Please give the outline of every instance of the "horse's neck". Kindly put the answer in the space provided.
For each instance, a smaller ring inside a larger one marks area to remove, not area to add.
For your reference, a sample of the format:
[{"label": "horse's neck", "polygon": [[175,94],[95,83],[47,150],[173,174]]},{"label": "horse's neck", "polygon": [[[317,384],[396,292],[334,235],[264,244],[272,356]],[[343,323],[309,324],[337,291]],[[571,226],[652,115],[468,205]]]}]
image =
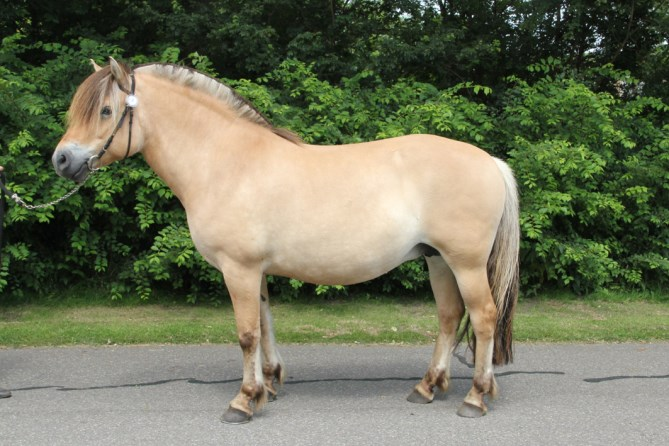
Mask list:
[{"label": "horse's neck", "polygon": [[147,84],[145,88],[146,97],[143,101],[147,106],[144,125],[146,133],[143,153],[147,162],[158,175],[172,190],[185,206],[207,191],[213,183],[220,185],[237,172],[225,169],[235,169],[239,163],[234,159],[248,147],[253,145],[251,141],[259,133],[271,133],[237,116],[214,99],[190,92],[182,87],[173,87],[160,80],[152,80],[151,85]]}]

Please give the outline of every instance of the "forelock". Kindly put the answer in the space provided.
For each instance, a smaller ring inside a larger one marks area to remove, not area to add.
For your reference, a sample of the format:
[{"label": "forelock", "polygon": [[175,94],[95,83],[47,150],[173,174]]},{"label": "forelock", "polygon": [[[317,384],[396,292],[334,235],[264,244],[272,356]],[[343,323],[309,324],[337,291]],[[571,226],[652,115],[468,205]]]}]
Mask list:
[{"label": "forelock", "polygon": [[68,124],[76,124],[88,125],[93,121],[94,117],[98,116],[104,100],[108,96],[114,93],[114,84],[110,67],[107,66],[92,74],[78,87],[73,98],[68,114]]}]

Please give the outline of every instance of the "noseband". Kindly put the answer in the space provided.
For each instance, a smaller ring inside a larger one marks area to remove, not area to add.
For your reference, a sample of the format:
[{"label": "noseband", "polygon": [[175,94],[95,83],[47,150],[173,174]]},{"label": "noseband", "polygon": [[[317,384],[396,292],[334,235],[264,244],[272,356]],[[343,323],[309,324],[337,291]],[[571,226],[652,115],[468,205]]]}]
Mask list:
[{"label": "noseband", "polygon": [[129,117],[128,141],[125,155],[123,159],[125,159],[129,156],[132,134],[132,127],[134,111],[138,104],[138,100],[134,93],[135,93],[135,81],[134,72],[130,72],[131,85],[129,91],[125,89],[119,84],[119,88],[127,95],[125,102],[125,107],[119,120],[111,135],[107,140],[102,149],[96,154],[91,156],[87,161],[87,166],[91,172],[99,170],[99,167],[94,167],[94,163],[100,160],[108,150],[116,134],[122,126],[127,116]]}]

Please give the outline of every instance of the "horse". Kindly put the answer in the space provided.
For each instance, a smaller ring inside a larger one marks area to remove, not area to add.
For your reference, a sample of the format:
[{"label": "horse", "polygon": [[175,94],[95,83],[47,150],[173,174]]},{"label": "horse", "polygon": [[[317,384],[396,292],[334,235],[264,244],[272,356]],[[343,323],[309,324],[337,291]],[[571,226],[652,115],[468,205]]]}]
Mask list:
[{"label": "horse", "polygon": [[232,302],[238,338],[243,358],[242,386],[220,419],[227,423],[246,423],[270,399],[274,399],[285,376],[285,367],[277,348],[270,308],[266,275],[284,276],[315,284],[346,285],[374,279],[406,261],[425,256],[438,314],[439,331],[428,370],[406,399],[414,403],[431,403],[437,390],[448,390],[451,358],[466,325],[474,360],[473,384],[456,413],[465,417],[479,417],[487,413],[486,398],[494,398],[498,391],[492,366],[512,362],[512,323],[518,292],[520,228],[518,194],[512,170],[506,163],[469,144],[433,135],[412,135],[357,144],[321,146],[307,144],[291,132],[274,127],[254,106],[225,84],[191,68],[154,62],[132,68],[111,58],[107,66],[99,67],[77,87],[68,112],[68,125],[51,158],[57,174],[80,183],[93,171],[141,152],[147,163],[174,193],[184,207],[192,241],[205,260],[221,272]]}]

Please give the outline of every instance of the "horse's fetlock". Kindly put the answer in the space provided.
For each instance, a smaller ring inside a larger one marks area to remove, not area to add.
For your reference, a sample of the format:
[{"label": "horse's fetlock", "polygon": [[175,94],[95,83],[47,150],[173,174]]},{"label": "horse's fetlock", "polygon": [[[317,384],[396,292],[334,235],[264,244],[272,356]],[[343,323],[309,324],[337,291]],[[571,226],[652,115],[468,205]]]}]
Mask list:
[{"label": "horse's fetlock", "polygon": [[262,384],[243,384],[241,387],[241,393],[245,395],[250,401],[256,399],[258,394],[263,392],[264,388]]},{"label": "horse's fetlock", "polygon": [[437,375],[434,383],[436,387],[440,389],[442,391],[446,391],[448,387],[448,379],[444,370],[441,370]]},{"label": "horse's fetlock", "polygon": [[272,364],[268,364],[263,366],[263,374],[268,380],[273,379],[280,381],[282,374],[282,368],[280,364],[270,365]]},{"label": "horse's fetlock", "polygon": [[269,395],[268,391],[264,385],[260,385],[258,389],[259,390],[256,394],[253,400],[255,405],[256,410],[259,410],[263,408],[268,401],[269,399]]},{"label": "horse's fetlock", "polygon": [[275,372],[275,378],[276,378],[279,385],[284,385],[283,384],[285,380],[285,370],[282,364],[278,364],[276,369]]},{"label": "horse's fetlock", "polygon": [[491,380],[491,385],[490,389],[489,394],[492,399],[494,399],[497,397],[499,390],[498,386],[494,377],[494,375]]},{"label": "horse's fetlock", "polygon": [[494,380],[494,376],[485,374],[485,375],[478,377],[474,377],[473,382],[473,386],[481,395],[489,394],[492,396],[497,393],[496,384]]},{"label": "horse's fetlock", "polygon": [[442,391],[446,391],[449,386],[449,380],[447,375],[446,370],[435,370],[429,369],[424,378],[424,382],[429,386],[430,392],[435,387],[439,388]]}]

